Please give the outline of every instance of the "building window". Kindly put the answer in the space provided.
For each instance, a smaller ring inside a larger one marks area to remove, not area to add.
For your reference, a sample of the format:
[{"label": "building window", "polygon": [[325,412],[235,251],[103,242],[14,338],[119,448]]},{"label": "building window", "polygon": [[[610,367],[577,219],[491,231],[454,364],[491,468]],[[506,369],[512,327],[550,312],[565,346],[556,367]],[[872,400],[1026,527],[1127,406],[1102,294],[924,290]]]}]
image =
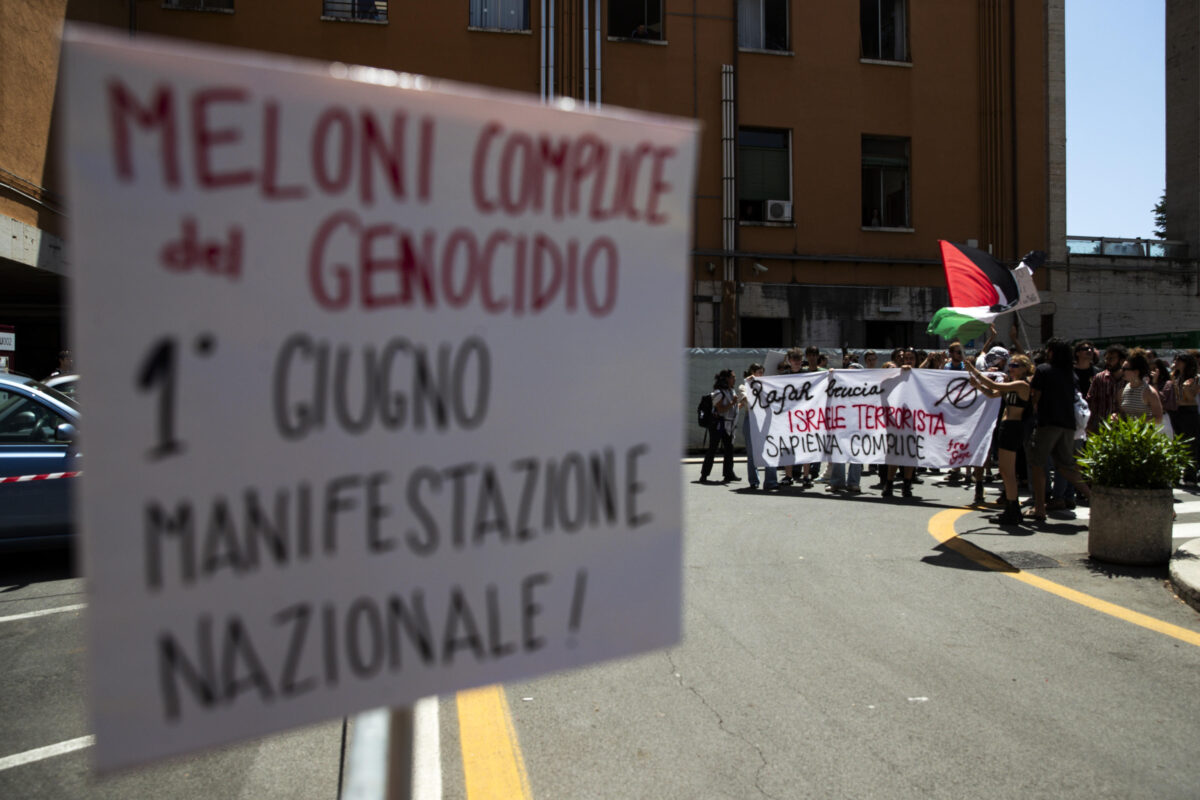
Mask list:
[{"label": "building window", "polygon": [[612,37],[654,40],[662,40],[662,0],[609,0],[608,35]]},{"label": "building window", "polygon": [[738,31],[739,47],[750,49],[784,51],[789,51],[788,28],[788,0],[738,0]]},{"label": "building window", "polygon": [[528,0],[470,0],[469,23],[471,27],[492,29],[525,31],[530,30]]},{"label": "building window", "polygon": [[912,228],[910,201],[910,143],[908,139],[867,137],[862,138],[862,226],[869,228]]},{"label": "building window", "polygon": [[227,11],[232,12],[234,9],[234,0],[163,0],[163,7],[167,8],[210,11]]},{"label": "building window", "polygon": [[910,61],[907,44],[907,0],[860,0],[861,58],[905,62]]},{"label": "building window", "polygon": [[388,0],[323,0],[322,16],[339,19],[356,20],[386,21],[388,16]]},{"label": "building window", "polygon": [[788,130],[743,128],[738,131],[737,156],[738,219],[743,222],[792,222],[791,185],[790,133]]}]

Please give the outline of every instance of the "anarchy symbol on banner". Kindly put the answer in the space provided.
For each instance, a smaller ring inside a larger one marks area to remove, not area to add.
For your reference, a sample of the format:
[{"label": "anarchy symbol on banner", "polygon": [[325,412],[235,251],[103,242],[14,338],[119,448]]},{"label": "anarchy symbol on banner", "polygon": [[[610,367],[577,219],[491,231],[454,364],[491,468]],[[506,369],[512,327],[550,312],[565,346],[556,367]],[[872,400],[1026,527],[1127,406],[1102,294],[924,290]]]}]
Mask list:
[{"label": "anarchy symbol on banner", "polygon": [[940,405],[942,401],[947,401],[956,408],[962,409],[972,407],[979,390],[965,377],[950,380],[942,397],[934,405]]}]

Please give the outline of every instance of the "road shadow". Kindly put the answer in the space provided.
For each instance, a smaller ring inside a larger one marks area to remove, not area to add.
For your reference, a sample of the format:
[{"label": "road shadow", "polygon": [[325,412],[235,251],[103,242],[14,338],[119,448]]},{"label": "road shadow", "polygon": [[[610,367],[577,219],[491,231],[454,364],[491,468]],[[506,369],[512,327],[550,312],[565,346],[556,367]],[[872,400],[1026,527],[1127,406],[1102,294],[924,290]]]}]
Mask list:
[{"label": "road shadow", "polygon": [[957,536],[972,535],[1004,537],[1020,537],[1031,536],[1039,531],[1027,524],[1001,524],[994,521],[987,521],[980,525],[957,532]]},{"label": "road shadow", "polygon": [[77,564],[75,549],[69,546],[60,546],[41,550],[9,553],[5,553],[0,560],[0,594],[16,591],[33,584],[81,577],[81,566]]},{"label": "road shadow", "polygon": [[[940,544],[934,548],[936,555],[927,556],[921,559],[922,563],[938,567],[980,572],[1007,572],[1014,573],[1020,571],[992,554],[958,538],[954,545]],[[973,553],[974,557],[968,557],[967,552]]]},{"label": "road shadow", "polygon": [[1046,521],[1040,522],[1028,517],[1016,525],[1000,524],[994,520],[1002,513],[1002,508],[987,508],[971,506],[971,511],[980,512],[984,515],[979,526],[959,532],[990,536],[1006,536],[1017,535],[1026,536],[1043,533],[1065,536],[1072,536],[1087,532],[1086,523],[1081,521],[1082,524],[1071,524],[1073,520],[1048,517]]},{"label": "road shadow", "polygon": [[1086,521],[1048,516],[1045,522],[1031,523],[1036,532],[1063,535],[1078,535],[1087,531]]},{"label": "road shadow", "polygon": [[[820,485],[806,490],[795,485],[784,485],[774,489],[752,489],[746,485],[724,484],[727,490],[740,495],[755,495],[778,496],[811,500],[820,500],[839,503],[859,503],[864,502],[899,507],[918,507],[939,510],[963,508],[962,504],[948,502],[917,496],[906,498],[901,497],[898,490],[893,498],[885,498],[870,490],[866,490],[858,494],[828,492]],[[717,487],[723,484],[709,483],[704,485]]]},{"label": "road shadow", "polygon": [[1115,564],[1101,561],[1085,556],[1078,559],[1077,563],[1084,567],[1094,576],[1108,579],[1129,578],[1146,578],[1166,580],[1169,576],[1169,564],[1143,566]]}]

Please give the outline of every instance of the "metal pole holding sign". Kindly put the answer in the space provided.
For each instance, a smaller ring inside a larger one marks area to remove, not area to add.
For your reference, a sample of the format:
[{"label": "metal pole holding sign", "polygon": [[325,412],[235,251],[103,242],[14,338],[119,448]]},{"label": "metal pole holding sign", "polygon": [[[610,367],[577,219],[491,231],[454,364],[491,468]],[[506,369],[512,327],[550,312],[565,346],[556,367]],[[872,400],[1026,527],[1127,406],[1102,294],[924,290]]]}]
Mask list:
[{"label": "metal pole holding sign", "polygon": [[347,757],[347,779],[340,800],[411,800],[413,779],[412,771],[414,738],[413,733],[413,707],[402,707],[394,709],[378,709],[361,714],[354,718],[351,743]]},{"label": "metal pole holding sign", "polygon": [[389,713],[389,725],[387,749],[387,784],[385,800],[411,800],[412,786],[413,744],[413,707],[393,708]]}]

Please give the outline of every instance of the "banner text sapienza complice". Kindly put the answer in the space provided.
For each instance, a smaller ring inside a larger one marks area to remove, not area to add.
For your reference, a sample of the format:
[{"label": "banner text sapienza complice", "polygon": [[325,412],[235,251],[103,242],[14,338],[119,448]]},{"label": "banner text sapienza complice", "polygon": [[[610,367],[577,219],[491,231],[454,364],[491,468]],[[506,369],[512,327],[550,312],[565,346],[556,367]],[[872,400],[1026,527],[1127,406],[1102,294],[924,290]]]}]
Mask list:
[{"label": "banner text sapienza complice", "polygon": [[[317,110],[302,141],[306,158],[283,158],[284,141],[296,142],[296,132],[279,101],[236,85],[204,85],[193,88],[161,83],[141,93],[115,77],[107,82],[114,176],[123,183],[153,182],[173,191],[189,188],[206,192],[256,190],[262,202],[293,202],[322,197],[342,198],[348,206],[329,215],[314,233],[308,261],[308,286],[317,305],[329,311],[370,310],[419,304],[427,308],[477,306],[490,313],[533,314],[554,305],[600,317],[611,312],[618,296],[619,247],[604,234],[589,240],[542,233],[507,234],[508,220],[526,218],[556,223],[572,220],[599,223],[610,221],[659,226],[672,221],[663,201],[672,188],[665,175],[677,149],[645,141],[616,145],[590,130],[577,134],[538,133],[492,121],[481,124],[470,154],[469,186],[444,188],[437,175],[437,118],[401,107],[381,108],[330,104]],[[440,192],[464,195],[479,216],[496,218],[497,229],[476,231],[467,225],[439,234],[368,218],[364,211],[376,205],[431,204]],[[464,154],[448,153],[443,158],[462,162]]]}]

